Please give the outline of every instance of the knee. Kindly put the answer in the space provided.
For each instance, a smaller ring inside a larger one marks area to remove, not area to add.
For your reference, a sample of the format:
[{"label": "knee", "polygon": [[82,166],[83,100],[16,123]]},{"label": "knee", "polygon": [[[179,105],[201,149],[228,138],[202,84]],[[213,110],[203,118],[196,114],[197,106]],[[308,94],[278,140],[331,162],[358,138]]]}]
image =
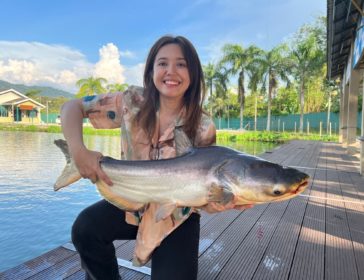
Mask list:
[{"label": "knee", "polygon": [[87,209],[85,209],[79,214],[74,223],[72,227],[71,234],[71,238],[73,243],[77,249],[79,249],[90,242],[94,239],[95,239],[96,233],[94,232],[95,228],[92,223],[91,217],[87,214]]}]

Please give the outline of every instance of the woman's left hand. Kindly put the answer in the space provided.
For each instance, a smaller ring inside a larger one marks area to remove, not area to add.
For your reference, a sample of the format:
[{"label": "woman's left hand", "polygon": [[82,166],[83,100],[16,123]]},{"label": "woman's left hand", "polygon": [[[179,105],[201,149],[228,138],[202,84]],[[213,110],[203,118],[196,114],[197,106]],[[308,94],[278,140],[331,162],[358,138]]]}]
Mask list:
[{"label": "woman's left hand", "polygon": [[224,205],[216,202],[210,202],[201,209],[209,213],[221,212],[224,211],[233,209],[238,210],[242,210],[251,208],[255,205],[251,204],[241,205],[236,205],[236,199],[234,199],[234,200]]}]

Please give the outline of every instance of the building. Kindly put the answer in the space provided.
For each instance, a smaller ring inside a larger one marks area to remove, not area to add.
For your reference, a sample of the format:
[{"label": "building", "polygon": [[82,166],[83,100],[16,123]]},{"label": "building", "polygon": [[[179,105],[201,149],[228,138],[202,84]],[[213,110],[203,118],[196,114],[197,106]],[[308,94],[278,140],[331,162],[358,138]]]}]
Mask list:
[{"label": "building", "polygon": [[7,89],[9,90],[0,91],[0,122],[14,122],[28,124],[37,124],[41,123],[40,110],[45,108],[45,106],[36,101],[13,89]]},{"label": "building", "polygon": [[[339,139],[343,146],[347,148],[347,153],[352,154],[360,145],[360,152],[361,174],[364,175],[364,114],[362,114],[360,136],[357,135],[358,96],[363,95],[364,82],[364,61],[363,57],[364,43],[364,15],[363,11],[364,5],[364,0],[327,0],[327,76],[331,79],[340,79],[341,83],[340,96],[340,122]],[[362,108],[364,108],[364,97],[363,104]]]}]

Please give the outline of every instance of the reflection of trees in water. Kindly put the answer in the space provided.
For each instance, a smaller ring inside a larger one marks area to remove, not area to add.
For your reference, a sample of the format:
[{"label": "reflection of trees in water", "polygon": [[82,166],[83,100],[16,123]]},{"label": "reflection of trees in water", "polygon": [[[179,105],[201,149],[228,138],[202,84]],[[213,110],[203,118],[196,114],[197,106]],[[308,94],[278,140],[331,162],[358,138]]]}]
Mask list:
[{"label": "reflection of trees in water", "polygon": [[277,146],[277,144],[273,143],[268,143],[252,141],[239,142],[225,141],[227,142],[219,141],[217,145],[229,147],[251,155],[259,155],[267,151],[271,150]]},{"label": "reflection of trees in water", "polygon": [[101,152],[103,155],[112,157],[120,160],[121,142],[120,136],[101,136],[89,135],[85,135],[84,138],[85,146],[92,150]]}]

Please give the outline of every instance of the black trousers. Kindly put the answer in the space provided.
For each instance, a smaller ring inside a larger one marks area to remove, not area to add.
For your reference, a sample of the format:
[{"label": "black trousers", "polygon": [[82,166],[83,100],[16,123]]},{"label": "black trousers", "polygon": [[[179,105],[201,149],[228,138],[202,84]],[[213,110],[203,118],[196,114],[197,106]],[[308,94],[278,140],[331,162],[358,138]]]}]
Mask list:
[{"label": "black trousers", "polygon": [[[113,240],[130,240],[136,238],[138,227],[125,223],[125,212],[116,207],[104,200],[102,200],[88,207],[81,212],[74,223],[72,229],[72,240],[76,248],[80,255],[82,267],[86,272],[86,279],[109,280],[120,279]],[[152,255],[151,280],[168,280],[173,279],[190,280],[197,279],[198,261],[198,252],[200,228],[200,214],[193,213],[188,219],[163,240],[160,246],[155,249]]]}]

